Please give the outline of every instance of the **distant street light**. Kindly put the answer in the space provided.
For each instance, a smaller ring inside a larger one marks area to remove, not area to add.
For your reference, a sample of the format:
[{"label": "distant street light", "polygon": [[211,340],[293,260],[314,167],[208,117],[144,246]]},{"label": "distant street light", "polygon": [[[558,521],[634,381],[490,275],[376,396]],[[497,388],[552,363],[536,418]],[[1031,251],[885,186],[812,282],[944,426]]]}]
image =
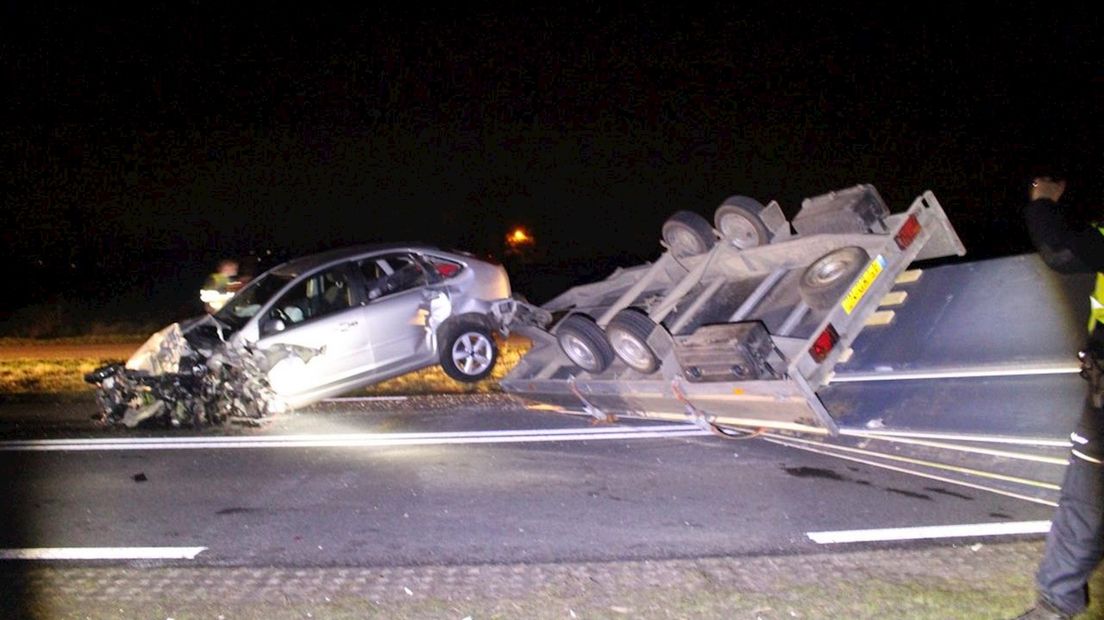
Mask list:
[{"label": "distant street light", "polygon": [[535,239],[530,232],[523,227],[519,226],[512,229],[506,236],[506,244],[508,252],[520,253],[529,248],[535,246]]}]

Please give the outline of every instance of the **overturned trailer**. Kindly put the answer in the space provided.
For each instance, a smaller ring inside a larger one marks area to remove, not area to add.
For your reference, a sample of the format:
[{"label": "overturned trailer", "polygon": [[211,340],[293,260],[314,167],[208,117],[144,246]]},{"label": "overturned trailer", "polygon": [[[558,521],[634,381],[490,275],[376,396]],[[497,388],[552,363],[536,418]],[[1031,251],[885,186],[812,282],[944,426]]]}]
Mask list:
[{"label": "overturned trailer", "polygon": [[738,196],[729,199],[716,211],[713,226],[695,214],[677,213],[663,227],[664,253],[653,263],[618,270],[602,281],[573,288],[543,306],[560,318],[549,331],[533,327],[518,330],[533,341],[532,349],[501,382],[505,390],[560,410],[606,420],[620,416],[672,421],[686,420],[723,435],[755,435],[767,441],[1032,502],[1054,505],[1067,459],[1069,429],[1074,427],[1084,393],[1077,356],[1087,314],[1088,276],[1056,274],[1034,254],[916,268],[913,261],[965,254],[964,248],[935,197],[927,191],[901,213],[890,214],[873,186],[859,186],[805,200],[791,223],[777,206]]},{"label": "overturned trailer", "polygon": [[862,185],[805,200],[791,224],[775,201],[765,207],[748,197],[733,196],[715,212],[714,227],[693,212],[676,212],[663,227],[665,251],[656,262],[619,270],[601,282],[575,287],[544,305],[545,310],[564,316],[551,331],[531,329],[522,332],[533,340],[533,348],[503,382],[504,389],[541,401],[567,406],[583,405],[598,417],[616,415],[667,419],[688,418],[707,427],[721,425],[752,426],[835,434],[839,427],[817,395],[867,323],[888,318],[875,313],[886,303],[904,303],[907,294],[890,295],[893,287],[910,285],[906,269],[914,260],[964,254],[964,249],[935,196],[927,191],[903,213],[891,214],[874,187]]}]

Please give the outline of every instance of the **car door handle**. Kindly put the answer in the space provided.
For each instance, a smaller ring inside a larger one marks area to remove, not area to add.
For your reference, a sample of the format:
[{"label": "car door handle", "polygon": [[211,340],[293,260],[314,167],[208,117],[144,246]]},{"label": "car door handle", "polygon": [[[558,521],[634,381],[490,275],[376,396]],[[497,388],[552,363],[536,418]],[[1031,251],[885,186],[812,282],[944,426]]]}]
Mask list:
[{"label": "car door handle", "polygon": [[351,321],[347,322],[339,323],[339,331],[346,331],[351,328],[356,326],[359,323],[356,321]]}]

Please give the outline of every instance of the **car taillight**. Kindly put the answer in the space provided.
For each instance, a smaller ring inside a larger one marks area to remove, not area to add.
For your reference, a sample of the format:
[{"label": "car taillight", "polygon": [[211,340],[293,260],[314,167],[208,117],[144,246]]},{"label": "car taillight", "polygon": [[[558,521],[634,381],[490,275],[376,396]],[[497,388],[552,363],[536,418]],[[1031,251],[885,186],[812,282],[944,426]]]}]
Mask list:
[{"label": "car taillight", "polygon": [[911,245],[922,229],[921,225],[915,215],[910,215],[903,224],[895,237],[895,241],[901,250],[905,250]]},{"label": "car taillight", "polygon": [[822,362],[827,358],[833,347],[839,342],[839,334],[830,323],[815,340],[809,350],[811,357],[818,363]]}]

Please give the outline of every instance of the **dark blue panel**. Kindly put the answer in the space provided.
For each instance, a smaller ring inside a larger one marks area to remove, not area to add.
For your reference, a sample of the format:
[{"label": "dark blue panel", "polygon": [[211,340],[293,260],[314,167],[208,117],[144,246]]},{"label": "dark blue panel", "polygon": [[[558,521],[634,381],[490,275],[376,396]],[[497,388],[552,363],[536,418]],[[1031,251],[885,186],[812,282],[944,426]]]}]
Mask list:
[{"label": "dark blue panel", "polygon": [[919,282],[895,287],[909,293],[906,303],[896,309],[895,322],[891,326],[867,328],[853,343],[854,355],[848,363],[837,367],[837,373],[965,367],[982,365],[1031,364],[1042,362],[1075,362],[1075,355],[1085,339],[1089,295],[1092,285],[1092,275],[1063,276],[1052,271],[1035,255],[1023,255],[926,269]]},{"label": "dark blue panel", "polygon": [[1085,395],[1085,382],[1074,374],[999,378],[887,381],[837,384],[823,389],[818,393],[841,427],[864,428],[873,421],[884,425],[886,430],[980,434],[1065,440],[1078,419]]}]

